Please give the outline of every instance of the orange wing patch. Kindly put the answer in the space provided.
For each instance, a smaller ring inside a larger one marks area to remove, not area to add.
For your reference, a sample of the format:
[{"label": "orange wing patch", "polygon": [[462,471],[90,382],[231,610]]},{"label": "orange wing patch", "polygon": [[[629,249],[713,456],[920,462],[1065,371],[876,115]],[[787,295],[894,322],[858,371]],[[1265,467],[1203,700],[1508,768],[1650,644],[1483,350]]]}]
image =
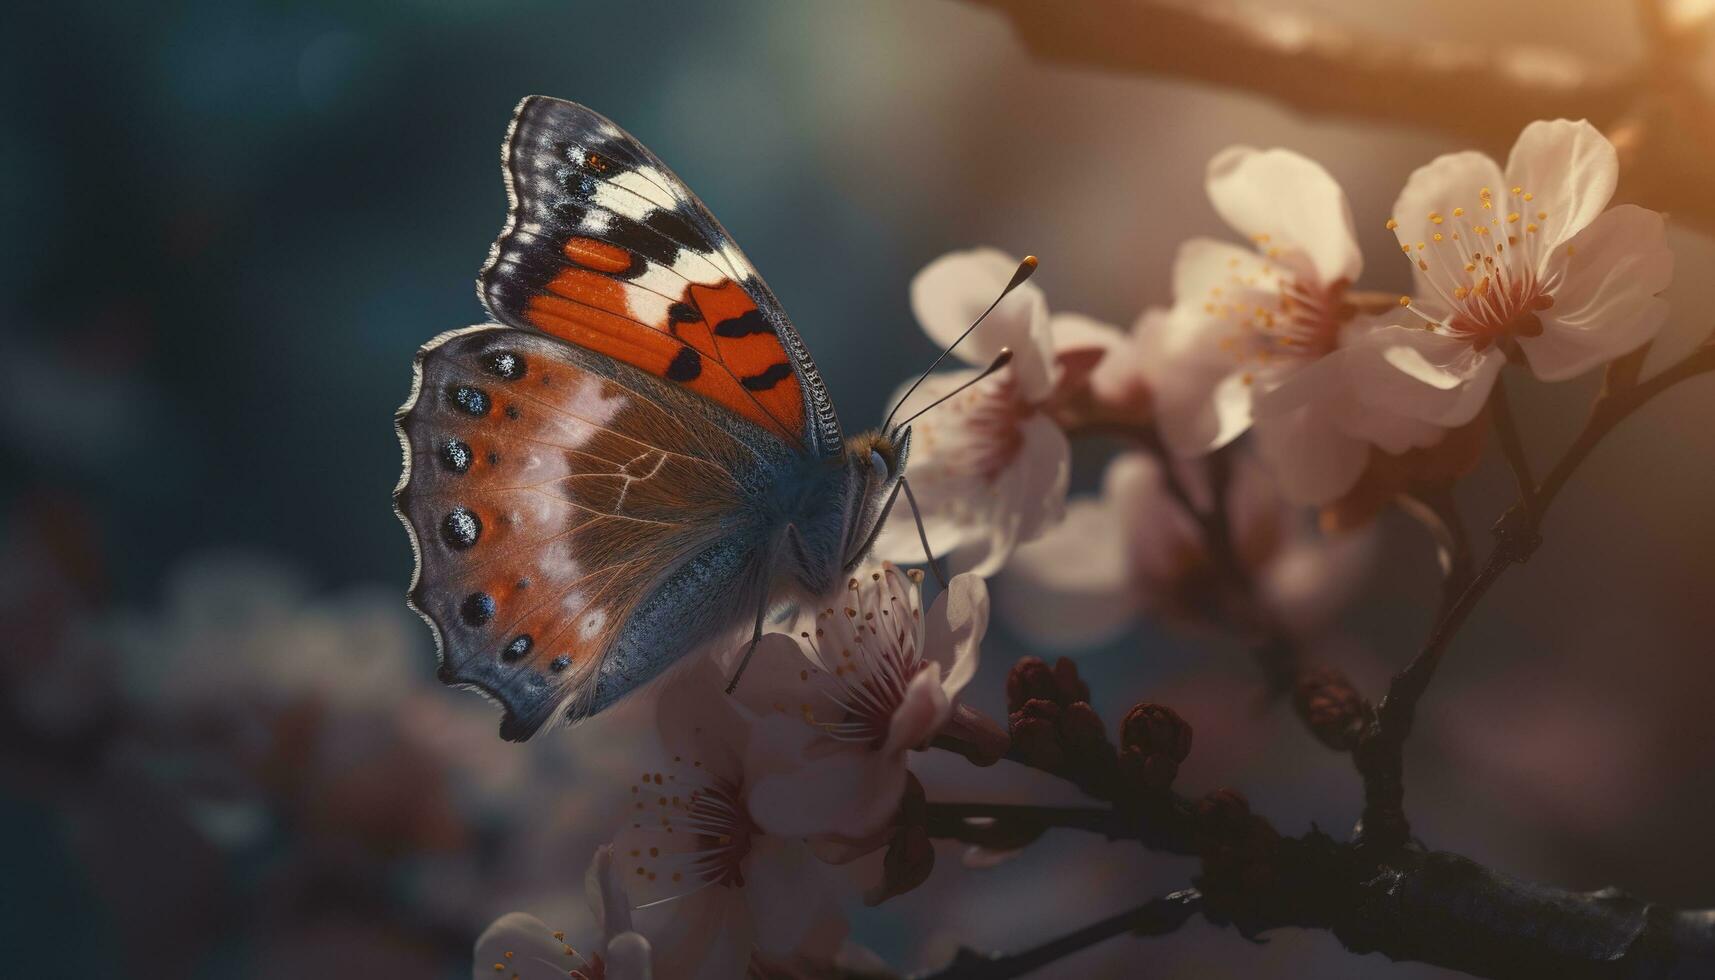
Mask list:
[{"label": "orange wing patch", "polygon": [[692,284],[686,289],[693,305],[702,311],[721,361],[768,414],[796,433],[803,427],[803,399],[799,384],[787,354],[774,328],[745,290],[729,279],[714,287]]},{"label": "orange wing patch", "polygon": [[569,264],[544,284],[543,291],[532,297],[524,309],[526,320],[542,331],[686,386],[744,418],[796,442],[803,429],[803,395],[788,357],[772,325],[741,286],[727,278],[712,286],[689,281],[677,302],[619,276],[635,272],[648,261],[615,244],[584,237],[572,237],[561,250]]}]

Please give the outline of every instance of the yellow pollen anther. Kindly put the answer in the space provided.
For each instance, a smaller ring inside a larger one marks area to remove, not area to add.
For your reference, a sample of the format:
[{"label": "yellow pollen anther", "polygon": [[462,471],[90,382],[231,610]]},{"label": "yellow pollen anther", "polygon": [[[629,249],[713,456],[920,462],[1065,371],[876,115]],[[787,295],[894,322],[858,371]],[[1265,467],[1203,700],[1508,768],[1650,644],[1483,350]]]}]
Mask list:
[{"label": "yellow pollen anther", "polygon": [[1538,231],[1538,226],[1533,223],[1528,223],[1525,229],[1527,233],[1534,233]]},{"label": "yellow pollen anther", "polygon": [[1402,252],[1409,253],[1411,250],[1411,245],[1404,243],[1401,244]]},{"label": "yellow pollen anther", "polygon": [[1433,223],[1438,225],[1443,223],[1444,220],[1440,214],[1436,212],[1432,212],[1428,215],[1428,219]]},{"label": "yellow pollen anther", "polygon": [[1420,270],[1427,271],[1429,267],[1427,262],[1420,259],[1418,262],[1418,266]]},{"label": "yellow pollen anther", "polygon": [[1433,240],[1436,242],[1440,242],[1444,240],[1442,234],[1438,232],[1433,234]]},{"label": "yellow pollen anther", "polygon": [[1508,214],[1506,219],[1508,223],[1516,223],[1520,218],[1520,213],[1515,211]]},{"label": "yellow pollen anther", "polygon": [[1487,199],[1491,197],[1492,193],[1489,187],[1482,187],[1479,192],[1480,198]]},{"label": "yellow pollen anther", "polygon": [[1395,230],[1398,226],[1398,222],[1394,219],[1390,218],[1387,221],[1385,226],[1387,230]]},{"label": "yellow pollen anther", "polygon": [[1415,246],[1416,249],[1420,251],[1426,247],[1424,242],[1418,242]]},{"label": "yellow pollen anther", "polygon": [[1524,201],[1532,201],[1534,197],[1533,193],[1527,192],[1522,195]]},{"label": "yellow pollen anther", "polygon": [[1521,186],[1515,186],[1511,189],[1511,193],[1515,195],[1520,195],[1524,192]]},{"label": "yellow pollen anther", "polygon": [[1464,267],[1464,271],[1468,273],[1475,271],[1475,265],[1471,263],[1467,263]]},{"label": "yellow pollen anther", "polygon": [[1398,302],[1400,307],[1408,307],[1411,301],[1409,296],[1405,295],[1400,295]]},{"label": "yellow pollen anther", "polygon": [[1452,212],[1454,217],[1461,217],[1466,213],[1462,207],[1456,207]]},{"label": "yellow pollen anther", "polygon": [[1463,300],[1468,294],[1468,289],[1463,286],[1458,286],[1454,291],[1454,298]]},{"label": "yellow pollen anther", "polygon": [[1539,210],[1536,214],[1537,220],[1545,220],[1549,214],[1545,210]]}]

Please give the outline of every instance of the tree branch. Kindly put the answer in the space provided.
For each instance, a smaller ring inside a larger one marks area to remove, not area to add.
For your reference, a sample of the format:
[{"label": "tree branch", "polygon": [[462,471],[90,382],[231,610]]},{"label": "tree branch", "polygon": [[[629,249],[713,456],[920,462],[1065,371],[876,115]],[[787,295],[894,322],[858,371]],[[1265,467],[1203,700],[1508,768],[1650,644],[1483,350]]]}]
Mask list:
[{"label": "tree branch", "polygon": [[1165,935],[1178,929],[1200,909],[1202,896],[1193,888],[1149,900],[1137,907],[1104,919],[1040,945],[1015,954],[983,954],[961,947],[948,966],[927,976],[923,980],[1002,980],[1020,976],[1109,938],[1127,933],[1137,936]]},{"label": "tree branch", "polygon": [[[1403,850],[1378,865],[1358,843],[1340,843],[1314,830],[1301,838],[1258,837],[1272,845],[1253,855],[1237,879],[1205,873],[1205,894],[1180,892],[1013,956],[984,957],[966,950],[929,979],[1012,977],[1131,928],[1120,924],[1135,915],[1171,931],[1198,911],[1249,936],[1284,927],[1326,929],[1355,953],[1377,952],[1396,960],[1416,960],[1487,977],[1700,978],[1715,970],[1715,910],[1679,911],[1656,906],[1612,889],[1578,892],[1522,881],[1452,853]],[[1207,810],[1170,795],[1151,813],[1116,807],[1037,807],[1007,804],[929,803],[931,834],[984,844],[1002,825],[1070,828],[1145,843],[1184,836],[1162,833],[1161,816],[1201,823],[1192,833],[1209,852],[1223,833]],[[1243,885],[1240,891],[1221,893],[1207,883],[1224,881]],[[1173,911],[1160,904],[1176,899]]]},{"label": "tree branch", "polygon": [[[1646,1],[1640,18],[1647,50],[1636,64],[1614,67],[1552,49],[1371,35],[1309,16],[1254,3],[1183,0],[967,0],[1005,15],[1028,50],[1044,60],[1108,71],[1196,81],[1268,99],[1305,115],[1413,126],[1450,135],[1502,155],[1525,125],[1538,119],[1587,118],[1610,137],[1622,154],[1621,199],[1643,201],[1692,225],[1715,228],[1715,183],[1702,179],[1707,160],[1715,156],[1715,102],[1698,86],[1693,68],[1700,51],[1697,25],[1673,24]],[[1482,92],[1484,111],[1474,112],[1448,93]]]},{"label": "tree branch", "polygon": [[1418,703],[1433,677],[1449,644],[1486,592],[1509,566],[1528,560],[1541,542],[1540,525],[1550,505],[1573,474],[1610,430],[1652,399],[1679,382],[1715,370],[1715,343],[1705,343],[1679,362],[1642,382],[1635,381],[1639,359],[1624,358],[1611,364],[1604,389],[1594,401],[1588,423],[1540,485],[1532,485],[1515,430],[1511,433],[1512,449],[1506,449],[1511,423],[1502,391],[1497,384],[1494,409],[1504,448],[1520,482],[1520,500],[1494,525],[1495,545],[1481,569],[1452,606],[1438,619],[1426,643],[1408,666],[1393,677],[1387,695],[1377,707],[1375,721],[1360,739],[1353,758],[1366,784],[1362,837],[1369,846],[1385,851],[1402,848],[1410,835],[1403,809],[1403,746],[1413,724]]}]

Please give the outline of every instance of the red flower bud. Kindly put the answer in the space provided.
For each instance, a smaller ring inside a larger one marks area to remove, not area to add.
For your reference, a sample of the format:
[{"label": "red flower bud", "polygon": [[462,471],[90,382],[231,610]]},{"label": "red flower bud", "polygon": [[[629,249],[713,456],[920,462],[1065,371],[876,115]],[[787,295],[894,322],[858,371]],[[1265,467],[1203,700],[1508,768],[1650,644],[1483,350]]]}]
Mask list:
[{"label": "red flower bud", "polygon": [[1121,735],[1120,762],[1127,772],[1146,789],[1160,791],[1167,789],[1177,775],[1179,766],[1189,754],[1192,738],[1192,727],[1169,707],[1145,702],[1134,706],[1122,722]]},{"label": "red flower bud", "polygon": [[1026,657],[1019,660],[1009,673],[1006,686],[1009,712],[1016,712],[1027,702],[1033,699],[1045,700],[1063,706],[1079,701],[1088,701],[1090,688],[1078,675],[1076,664],[1068,658],[1061,658],[1052,668],[1038,657]]},{"label": "red flower bud", "polygon": [[1347,750],[1353,747],[1373,716],[1373,709],[1342,672],[1334,668],[1322,667],[1305,672],[1296,683],[1294,691],[1294,706],[1309,728],[1325,745],[1338,750]]},{"label": "red flower bud", "polygon": [[1050,771],[1058,771],[1064,765],[1065,757],[1060,741],[1059,724],[1062,713],[1061,707],[1052,701],[1043,699],[1029,699],[1009,716],[1009,726],[1013,749],[1027,765]]}]

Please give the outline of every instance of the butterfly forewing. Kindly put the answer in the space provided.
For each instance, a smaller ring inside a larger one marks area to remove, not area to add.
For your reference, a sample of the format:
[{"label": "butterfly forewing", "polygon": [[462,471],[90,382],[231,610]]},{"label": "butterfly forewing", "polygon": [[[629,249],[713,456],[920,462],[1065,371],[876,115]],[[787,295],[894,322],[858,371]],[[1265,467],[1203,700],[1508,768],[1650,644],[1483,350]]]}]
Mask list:
[{"label": "butterfly forewing", "polygon": [[589,696],[608,652],[650,589],[716,539],[742,493],[736,475],[757,460],[730,431],[697,416],[690,395],[539,334],[489,326],[446,334],[420,352],[414,393],[398,420],[408,459],[395,501],[418,550],[418,570],[410,598],[435,628],[441,643],[443,680],[480,687],[507,708],[502,734],[519,739],[533,733],[563,703]]},{"label": "butterfly forewing", "polygon": [[543,97],[529,97],[518,105],[504,151],[512,213],[478,281],[484,303],[498,320],[558,337],[682,386],[805,451],[829,457],[840,453],[840,430],[825,389],[802,342],[765,284],[708,210],[662,162],[610,120],[579,105]]}]

